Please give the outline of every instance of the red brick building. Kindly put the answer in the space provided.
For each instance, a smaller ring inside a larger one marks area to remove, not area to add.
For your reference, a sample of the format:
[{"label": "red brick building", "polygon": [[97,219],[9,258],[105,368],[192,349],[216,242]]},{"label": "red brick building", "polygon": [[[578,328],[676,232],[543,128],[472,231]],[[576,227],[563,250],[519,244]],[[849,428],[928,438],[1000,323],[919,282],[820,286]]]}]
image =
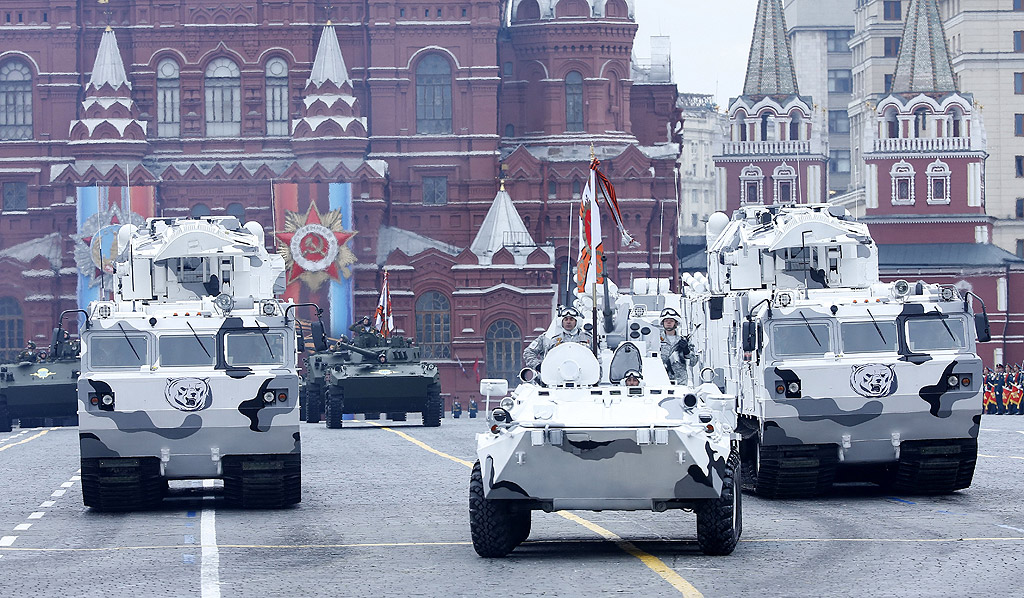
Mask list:
[{"label": "red brick building", "polygon": [[[518,369],[520,346],[546,327],[564,282],[573,209],[586,178],[591,146],[615,186],[630,230],[642,247],[610,251],[609,270],[619,278],[676,274],[675,233],[676,90],[673,83],[635,83],[631,55],[635,28],[631,0],[438,0],[428,5],[411,1],[247,0],[213,3],[196,0],[0,0],[0,269],[8,281],[0,293],[0,351],[16,350],[28,339],[46,339],[57,315],[104,285],[103,227],[120,218],[229,214],[263,223],[270,239],[308,224],[312,209],[349,237],[337,255],[337,277],[296,277],[288,295],[329,304],[336,334],[351,315],[373,311],[383,268],[389,269],[398,330],[416,339],[440,366],[445,394],[468,401],[480,376],[508,376]],[[83,203],[94,196],[97,209],[83,212]]]}]

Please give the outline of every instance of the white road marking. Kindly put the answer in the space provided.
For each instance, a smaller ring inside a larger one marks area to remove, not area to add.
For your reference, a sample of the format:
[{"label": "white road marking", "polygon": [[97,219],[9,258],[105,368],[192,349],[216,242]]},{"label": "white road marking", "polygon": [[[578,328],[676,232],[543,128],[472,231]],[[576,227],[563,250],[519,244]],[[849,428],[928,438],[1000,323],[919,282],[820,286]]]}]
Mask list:
[{"label": "white road marking", "polygon": [[32,512],[28,517],[28,519],[41,519],[45,514],[45,512]]},{"label": "white road marking", "polygon": [[75,475],[70,478],[71,481],[80,481],[81,479],[82,478],[78,475]]},{"label": "white road marking", "polygon": [[14,531],[27,531],[34,524],[28,523],[24,523],[18,525],[14,527]]},{"label": "white road marking", "polygon": [[68,481],[61,484],[61,487],[64,488],[69,488],[73,486],[74,485],[73,482]]},{"label": "white road marking", "polygon": [[58,489],[51,494],[51,497],[59,497],[63,496],[66,492],[66,490],[64,489]]},{"label": "white road marking", "polygon": [[47,508],[52,507],[55,503],[56,502],[51,500],[49,501],[44,501],[44,502],[40,504],[40,508]]},{"label": "white road marking", "polygon": [[4,536],[0,538],[0,547],[7,547],[13,545],[18,536]]},{"label": "white road marking", "polygon": [[1024,533],[1024,529],[1007,525],[1001,524],[1002,525],[998,525],[998,527],[1015,531],[1022,533]]},{"label": "white road marking", "polygon": [[220,598],[219,577],[219,551],[216,538],[216,528],[215,509],[202,509],[200,529],[200,539],[202,546],[201,577],[201,598]]}]

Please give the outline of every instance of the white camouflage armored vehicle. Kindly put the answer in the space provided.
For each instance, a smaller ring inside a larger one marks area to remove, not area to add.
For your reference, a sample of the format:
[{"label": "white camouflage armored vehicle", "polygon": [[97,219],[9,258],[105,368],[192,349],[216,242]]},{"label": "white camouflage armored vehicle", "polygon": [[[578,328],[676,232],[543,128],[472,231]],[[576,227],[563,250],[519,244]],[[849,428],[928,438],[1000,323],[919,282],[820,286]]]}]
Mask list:
[{"label": "white camouflage armored vehicle", "polygon": [[713,216],[708,225],[708,278],[686,276],[685,316],[700,365],[715,370],[715,380],[727,394],[736,394],[746,486],[766,497],[810,496],[825,491],[836,479],[870,480],[904,493],[945,493],[970,486],[974,470],[981,411],[982,365],[975,351],[976,336],[988,341],[988,323],[984,313],[973,316],[968,295],[949,285],[879,281],[877,249],[865,225],[851,220],[843,209],[824,205],[743,207],[730,220],[723,213]]},{"label": "white camouflage armored vehicle", "polygon": [[[508,397],[506,380],[483,380],[480,394],[501,399],[489,416],[490,430],[477,435],[477,461],[472,470],[469,501],[472,540],[475,550],[483,557],[505,556],[530,535],[532,510],[644,510],[693,509],[697,514],[697,540],[706,554],[729,554],[736,546],[742,527],[738,443],[735,428],[734,397],[723,394],[713,383],[690,387],[671,384],[659,354],[660,338],[646,317],[657,317],[625,295],[606,302],[606,321],[599,319],[599,359],[591,347],[576,343],[559,344],[545,355],[538,374],[524,369],[523,382]],[[642,375],[641,386],[626,386],[623,381],[631,371]],[[622,337],[613,353],[606,344],[617,336]],[[581,312],[588,313],[583,302],[577,301]]]},{"label": "white camouflage armored vehicle", "polygon": [[78,385],[83,496],[86,507],[122,510],[150,507],[162,500],[170,480],[221,478],[228,502],[244,507],[280,507],[300,502],[300,449],[294,305],[274,298],[282,288],[284,269],[282,257],[266,252],[262,227],[253,221],[243,225],[233,217],[210,217],[199,219],[150,219],[142,229],[126,224],[118,234],[117,286],[113,300],[94,301],[88,308],[82,338],[82,370]]}]

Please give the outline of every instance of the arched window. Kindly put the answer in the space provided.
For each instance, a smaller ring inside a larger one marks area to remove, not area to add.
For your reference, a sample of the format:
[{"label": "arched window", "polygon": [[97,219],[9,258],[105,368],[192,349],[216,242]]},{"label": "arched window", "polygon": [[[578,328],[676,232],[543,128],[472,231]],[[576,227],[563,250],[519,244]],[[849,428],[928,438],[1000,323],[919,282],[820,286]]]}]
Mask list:
[{"label": "arched window", "polygon": [[236,217],[240,222],[244,222],[245,218],[245,209],[242,204],[237,202],[233,202],[228,204],[225,211],[226,215]]},{"label": "arched window", "polygon": [[510,138],[515,136],[515,129],[514,125],[510,123],[506,125],[504,135],[505,133],[505,137],[509,137]]},{"label": "arched window", "polygon": [[787,204],[796,202],[796,198],[794,192],[794,186],[797,178],[795,169],[784,162],[773,170],[773,183],[774,203],[779,204]]},{"label": "arched window", "polygon": [[608,0],[605,5],[605,16],[612,18],[628,18],[628,9],[625,2],[622,0]]},{"label": "arched window", "polygon": [[451,68],[447,60],[436,54],[431,54],[420,61],[416,68],[416,104],[417,134],[447,134],[452,132],[452,95]]},{"label": "arched window", "polygon": [[489,325],[485,335],[487,367],[487,377],[492,378],[505,378],[511,387],[518,382],[518,376],[521,369],[522,341],[522,335],[520,329],[512,320],[500,319]]},{"label": "arched window", "polygon": [[236,63],[227,58],[217,58],[210,63],[206,69],[205,88],[206,134],[210,137],[220,137],[241,136],[240,70]]},{"label": "arched window", "polygon": [[581,74],[576,71],[571,71],[566,75],[565,82],[566,104],[566,119],[567,123],[566,130],[570,132],[579,132],[584,130],[583,121],[583,79]]},{"label": "arched window", "polygon": [[951,171],[948,165],[939,159],[937,159],[927,167],[926,172],[928,183],[928,189],[927,204],[950,204],[950,198],[949,188],[950,184]]},{"label": "arched window", "polygon": [[540,8],[537,0],[524,0],[519,5],[516,11],[516,21],[531,20],[535,20],[540,19]]},{"label": "arched window", "polygon": [[890,171],[891,183],[891,203],[894,205],[913,205],[915,202],[915,187],[914,183],[915,171],[912,165],[904,160],[894,164]]},{"label": "arched window", "polygon": [[914,133],[915,137],[919,138],[928,136],[927,121],[928,109],[924,107],[919,108],[914,110]]},{"label": "arched window", "polygon": [[763,188],[764,178],[763,171],[758,167],[751,164],[744,168],[741,172],[740,176],[741,180],[742,196],[741,202],[745,204],[756,204],[763,203]]},{"label": "arched window", "polygon": [[762,113],[760,118],[761,122],[760,133],[760,140],[765,141],[774,140],[773,122],[768,113]]},{"label": "arched window", "polygon": [[13,361],[24,346],[24,323],[20,306],[16,300],[10,297],[2,297],[0,301],[0,354],[5,362]]},{"label": "arched window", "polygon": [[450,301],[443,295],[435,290],[423,294],[415,303],[416,335],[417,344],[421,347],[423,358],[430,359],[451,358]]},{"label": "arched window", "polygon": [[793,112],[791,115],[791,119],[789,127],[789,140],[794,141],[800,140],[802,119],[799,112]]},{"label": "arched window", "polygon": [[552,179],[548,181],[548,197],[555,197],[557,194],[557,185],[556,180]]},{"label": "arched window", "polygon": [[266,110],[267,136],[285,136],[289,134],[288,69],[288,65],[284,59],[277,57],[268,60],[266,67]]},{"label": "arched window", "polygon": [[180,133],[180,69],[178,63],[173,59],[168,58],[160,61],[157,67],[157,137],[178,137]]},{"label": "arched window", "polygon": [[581,182],[577,179],[572,182],[572,194],[574,198],[581,197]]},{"label": "arched window", "polygon": [[0,65],[0,139],[6,140],[27,139],[32,138],[32,80],[30,68],[23,62],[19,60],[9,60]]},{"label": "arched window", "polygon": [[206,205],[202,203],[197,203],[191,208],[190,213],[190,217],[201,217],[210,216],[211,212],[210,208]]}]

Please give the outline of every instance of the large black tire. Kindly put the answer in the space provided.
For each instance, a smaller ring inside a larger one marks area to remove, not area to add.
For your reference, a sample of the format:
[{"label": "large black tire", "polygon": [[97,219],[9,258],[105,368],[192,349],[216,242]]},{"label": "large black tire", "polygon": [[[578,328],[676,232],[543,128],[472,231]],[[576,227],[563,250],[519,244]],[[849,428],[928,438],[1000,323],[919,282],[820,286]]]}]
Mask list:
[{"label": "large black tire", "polygon": [[343,425],[344,393],[342,387],[336,384],[333,384],[328,387],[327,394],[327,399],[325,409],[325,413],[326,427],[330,429],[340,429]]},{"label": "large black tire", "polygon": [[407,412],[391,412],[387,414],[387,418],[392,421],[400,422],[407,421]]},{"label": "large black tire", "polygon": [[255,455],[227,456],[223,458],[224,497],[229,504],[241,508],[282,508],[301,502],[301,455],[295,454],[285,455]]},{"label": "large black tire", "polygon": [[727,555],[732,553],[738,543],[742,530],[742,493],[740,489],[740,459],[737,452],[733,451],[726,463],[721,497],[703,502],[696,510],[697,518],[697,535],[698,543],[703,552],[708,555]]},{"label": "large black tire", "polygon": [[439,427],[441,423],[443,408],[443,403],[440,394],[440,384],[435,382],[430,384],[427,389],[426,396],[426,403],[422,415],[424,427]]},{"label": "large black tire", "polygon": [[6,395],[0,395],[0,432],[12,432],[12,421],[8,407]]},{"label": "large black tire", "polygon": [[304,421],[308,423],[319,423],[323,408],[322,403],[324,391],[320,381],[306,384],[306,396],[305,398],[307,405],[304,415]]},{"label": "large black tire", "polygon": [[493,501],[485,498],[480,464],[478,460],[474,465],[471,475],[469,502],[471,537],[475,551],[482,557],[489,558],[506,556],[524,539],[521,518],[517,526],[517,515],[508,501]]},{"label": "large black tire", "polygon": [[160,475],[160,462],[158,458],[82,458],[81,463],[81,479],[84,505],[100,511],[130,511],[151,509],[159,505],[167,492],[167,480]]}]

